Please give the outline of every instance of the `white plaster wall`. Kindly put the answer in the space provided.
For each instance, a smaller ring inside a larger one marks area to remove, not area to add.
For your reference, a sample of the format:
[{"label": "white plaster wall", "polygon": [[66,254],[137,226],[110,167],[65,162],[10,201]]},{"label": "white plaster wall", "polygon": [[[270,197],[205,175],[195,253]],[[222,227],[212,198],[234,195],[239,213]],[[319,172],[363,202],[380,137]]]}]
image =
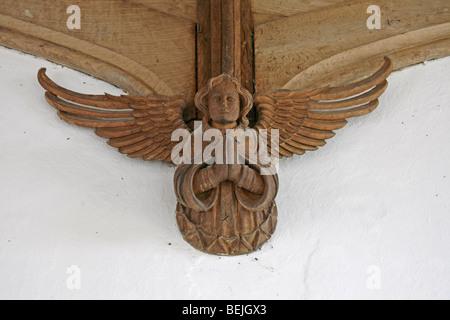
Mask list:
[{"label": "white plaster wall", "polygon": [[[157,163],[128,159],[109,146],[90,131],[63,123],[43,98],[43,90],[35,80],[39,67],[47,67],[49,75],[59,84],[80,92],[122,94],[119,89],[82,74],[12,50],[0,48],[0,89],[1,105],[0,130],[0,298],[55,299],[141,299],[375,299],[450,298],[450,58],[429,62],[391,75],[389,89],[381,99],[381,106],[371,115],[351,121],[327,146],[316,152],[282,162],[280,170],[279,225],[275,237],[260,251],[248,256],[225,258],[205,255],[191,248],[183,241],[175,222],[175,198],[172,188],[173,168]],[[66,285],[67,269],[71,264],[81,267],[81,290],[69,290]],[[377,275],[380,271],[380,290],[369,290],[367,282]]]}]

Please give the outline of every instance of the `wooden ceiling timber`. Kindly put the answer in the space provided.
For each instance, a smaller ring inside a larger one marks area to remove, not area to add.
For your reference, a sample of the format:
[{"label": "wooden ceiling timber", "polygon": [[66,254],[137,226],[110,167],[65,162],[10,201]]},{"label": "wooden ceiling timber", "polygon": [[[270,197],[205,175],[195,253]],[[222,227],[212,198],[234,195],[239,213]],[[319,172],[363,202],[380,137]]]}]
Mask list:
[{"label": "wooden ceiling timber", "polygon": [[[450,55],[450,49],[448,45],[450,14],[446,0],[377,0],[382,12],[382,30],[367,30],[366,23],[368,17],[367,8],[374,1],[320,0],[240,0],[241,12],[241,81],[248,90],[266,90],[323,85],[337,85],[355,80],[371,73],[384,54],[391,56],[397,69],[426,60]],[[191,119],[196,115],[193,103],[195,93],[209,77],[204,67],[211,68],[211,61],[203,58],[211,54],[205,30],[209,30],[211,22],[196,30],[197,20],[201,25],[206,4],[220,0],[116,0],[76,1],[82,10],[82,30],[69,30],[66,26],[67,17],[66,8],[74,2],[70,0],[3,0],[0,4],[0,44],[37,55],[98,77],[122,88],[130,94],[145,95],[152,93],[185,95],[190,102],[185,117]],[[254,27],[255,53],[253,49],[252,31]]]},{"label": "wooden ceiling timber", "polygon": [[[368,30],[366,23],[368,18],[367,9],[374,1],[358,1],[351,4],[343,4],[292,16],[260,25],[255,27],[256,69],[255,75],[257,90],[272,90],[286,86],[290,88],[294,86],[324,85],[338,85],[368,75],[374,69],[369,66],[378,64],[360,63],[368,58],[378,59],[384,55],[397,53],[393,60],[397,69],[426,60],[450,55],[450,48],[444,40],[450,37],[450,29],[446,25],[450,20],[450,12],[446,1],[433,0],[425,2],[417,0],[379,0],[382,16],[382,30]],[[344,60],[348,73],[347,77],[339,78],[340,60]],[[404,35],[410,41],[397,41],[399,35]],[[341,58],[351,51],[353,61],[349,58]],[[433,34],[435,30],[440,30],[439,37]],[[437,50],[428,50],[427,45]],[[416,59],[410,58],[408,54],[416,57]],[[373,53],[367,52],[372,47]]]},{"label": "wooden ceiling timber", "polygon": [[333,86],[352,82],[364,77],[366,74],[370,74],[385,56],[389,56],[395,63],[395,70],[397,70],[432,59],[444,57],[449,55],[450,39],[448,35],[450,28],[450,22],[402,34],[339,53],[316,64],[311,66],[304,71],[300,73],[288,82],[282,89],[291,89],[322,85],[329,85]]},{"label": "wooden ceiling timber", "polygon": [[137,4],[142,5],[150,9],[171,15],[176,17],[185,19],[193,23],[197,23],[197,0],[123,0],[130,4]]},{"label": "wooden ceiling timber", "polygon": [[210,78],[215,77],[223,73],[229,74],[237,78],[244,86],[248,91],[253,92],[253,49],[252,36],[253,26],[251,17],[250,4],[250,0],[199,0],[198,5],[199,19],[197,29],[197,76],[198,90],[205,86]]},{"label": "wooden ceiling timber", "polygon": [[[140,68],[143,67],[134,61],[113,51],[89,42],[72,37],[62,33],[9,17],[0,14],[0,23],[9,26],[8,28],[1,27],[0,33],[3,35],[9,34],[11,37],[2,36],[2,39],[5,43],[16,44],[11,47],[20,47],[25,51],[39,51],[46,56],[46,50],[52,50],[45,47],[58,47],[59,50],[66,48],[73,52],[66,58],[65,55],[69,52],[53,56],[62,60],[67,59],[69,63],[79,64],[88,66],[96,61],[111,65],[126,72],[133,72],[133,78],[141,82],[141,85],[135,82],[133,86],[130,86],[129,90],[148,94],[157,92],[168,95],[173,94],[173,90],[162,80],[149,70]],[[25,42],[34,40],[35,45],[39,40],[43,43],[36,48]],[[76,60],[82,57],[92,61],[86,63]],[[26,41],[14,41],[14,35],[21,37]]]},{"label": "wooden ceiling timber", "polygon": [[[130,68],[127,64],[127,72],[117,66],[117,62],[113,65],[103,60],[82,52],[74,50],[67,46],[56,44],[50,41],[40,38],[30,36],[13,30],[0,27],[0,42],[6,46],[12,48],[38,56],[44,57],[49,60],[59,62],[71,68],[93,74],[98,78],[118,86],[128,93],[135,95],[146,95],[158,92],[166,94],[171,94],[172,90],[154,74],[147,72],[137,67],[133,68],[147,80],[141,81],[138,75],[131,77],[129,73]],[[149,86],[148,83],[154,83],[154,86]],[[117,54],[116,58],[120,58]]]},{"label": "wooden ceiling timber", "polygon": [[340,5],[343,3],[347,3],[354,2],[354,0],[300,0],[265,0],[263,1],[259,0],[251,0],[253,18],[255,25],[260,25],[271,21],[288,17],[302,13],[310,12],[318,9]]},{"label": "wooden ceiling timber", "polygon": [[[162,12],[177,4],[181,8],[181,1],[171,1],[161,6],[159,11],[152,7],[157,5],[159,1],[80,0],[76,3],[81,7],[81,30],[71,30],[67,29],[67,20],[70,15],[65,11],[74,1],[61,0],[56,2],[48,0],[23,0],[19,1],[3,0],[0,4],[0,25],[3,35],[0,44],[37,55],[87,73],[121,87],[130,94],[146,95],[150,93],[167,94],[183,94],[192,102],[196,93],[195,70],[195,23],[182,16],[178,17]],[[35,47],[25,42],[36,43],[45,42],[45,47]],[[193,104],[188,107],[187,118],[193,109]],[[68,56],[62,52],[73,51]],[[142,9],[145,4],[148,9]]]}]

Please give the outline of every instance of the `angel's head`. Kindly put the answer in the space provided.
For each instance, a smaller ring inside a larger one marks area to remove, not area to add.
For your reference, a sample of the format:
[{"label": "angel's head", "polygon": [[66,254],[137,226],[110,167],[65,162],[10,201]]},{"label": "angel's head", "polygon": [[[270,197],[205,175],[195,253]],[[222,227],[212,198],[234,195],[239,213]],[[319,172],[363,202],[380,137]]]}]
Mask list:
[{"label": "angel's head", "polygon": [[210,124],[211,121],[214,126],[218,124],[223,125],[237,126],[239,122],[246,127],[249,123],[247,116],[253,105],[253,98],[249,91],[240,84],[238,80],[226,74],[210,79],[205,87],[198,92],[195,99],[195,103],[197,107],[204,115],[203,122]]}]

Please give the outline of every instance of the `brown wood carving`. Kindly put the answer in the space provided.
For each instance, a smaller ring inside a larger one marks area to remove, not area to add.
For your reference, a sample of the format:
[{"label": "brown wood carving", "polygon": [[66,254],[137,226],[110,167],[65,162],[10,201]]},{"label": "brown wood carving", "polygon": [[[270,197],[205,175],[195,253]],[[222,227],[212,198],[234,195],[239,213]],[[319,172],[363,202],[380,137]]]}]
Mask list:
[{"label": "brown wood carving", "polygon": [[[247,130],[280,129],[280,143],[277,149],[281,157],[291,157],[295,154],[301,155],[326,144],[326,140],[334,136],[334,131],[345,126],[348,118],[369,114],[377,107],[379,98],[387,87],[387,79],[393,68],[391,60],[385,57],[385,65],[370,77],[351,85],[316,89],[286,90],[256,93],[254,97],[233,77],[225,74],[212,78],[204,88],[196,94],[195,105],[203,115],[204,130],[215,128],[225,134],[225,129],[240,129]],[[258,249],[270,239],[275,230],[277,221],[277,211],[275,200],[278,190],[278,175],[260,175],[260,164],[250,165],[247,160],[246,164],[183,164],[177,169],[174,180],[175,190],[179,202],[177,208],[177,222],[184,239],[197,249],[211,254],[228,255],[246,254]],[[148,160],[170,161],[172,150],[176,143],[171,141],[171,133],[177,129],[190,130],[182,117],[185,99],[179,96],[172,97],[154,96],[141,97],[79,94],[60,87],[50,80],[43,69],[38,74],[39,83],[46,89],[46,100],[58,110],[58,115],[68,123],[94,128],[97,135],[110,139],[109,144],[128,156]],[[257,124],[251,129],[246,116],[255,103],[259,116]]]},{"label": "brown wood carving", "polygon": [[[62,88],[49,79],[42,68],[38,74],[38,80],[46,91],[45,96],[50,105],[56,109],[60,118],[68,123],[80,126],[94,128],[96,134],[109,140],[109,144],[130,157],[169,162],[174,161],[174,155],[183,156],[194,150],[192,161],[179,163],[174,178],[174,187],[178,202],[176,213],[178,226],[185,240],[195,248],[207,253],[221,255],[237,255],[250,253],[258,249],[271,238],[276,228],[278,215],[275,201],[279,188],[277,172],[266,173],[267,164],[251,157],[251,145],[241,145],[243,135],[259,137],[259,142],[269,140],[267,151],[271,157],[290,157],[315,150],[335,135],[334,131],[345,127],[348,118],[365,115],[373,111],[378,106],[378,99],[387,88],[387,78],[393,70],[392,61],[386,57],[384,65],[369,77],[349,85],[292,90],[264,91],[253,94],[249,79],[253,79],[248,53],[248,31],[251,25],[247,20],[243,26],[242,19],[249,10],[249,2],[236,0],[224,1],[212,0],[207,2],[207,18],[202,19],[203,27],[200,37],[206,37],[199,44],[199,54],[204,60],[199,64],[198,91],[193,102],[182,96],[166,96],[151,94],[145,97],[137,96],[85,95]],[[229,141],[228,132],[232,130],[239,133],[232,138],[230,146],[225,143],[214,150],[211,158],[204,159],[203,153],[218,141],[197,143],[196,137],[199,132],[192,130],[183,117],[186,106],[193,104],[197,107],[196,119],[201,126],[200,136],[213,129],[223,141]],[[181,144],[172,140],[172,133],[182,128],[188,136],[182,150],[173,149]],[[225,158],[235,161],[217,161],[221,152]],[[276,129],[279,133],[279,143],[274,143],[276,134]],[[254,149],[260,150],[265,147],[258,143]],[[200,161],[195,160],[200,155]]]}]

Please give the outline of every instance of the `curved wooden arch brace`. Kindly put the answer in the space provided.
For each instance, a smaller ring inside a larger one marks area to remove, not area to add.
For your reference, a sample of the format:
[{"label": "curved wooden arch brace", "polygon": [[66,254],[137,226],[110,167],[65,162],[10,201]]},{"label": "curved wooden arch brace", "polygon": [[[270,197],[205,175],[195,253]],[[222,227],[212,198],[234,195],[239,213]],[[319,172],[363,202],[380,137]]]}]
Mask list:
[{"label": "curved wooden arch brace", "polygon": [[174,95],[173,90],[161,79],[155,74],[138,63],[126,57],[98,45],[52,30],[0,14],[0,26],[8,26],[7,28],[2,27],[0,31],[0,38],[2,44],[36,55],[65,64],[82,71],[86,72],[120,87],[126,91],[135,94],[146,95],[155,93],[165,95]]},{"label": "curved wooden arch brace", "polygon": [[329,58],[323,60],[297,75],[282,87],[285,89],[292,89],[316,86],[335,85],[344,84],[366,76],[371,67],[377,64],[383,56],[389,56],[395,63],[396,70],[430,59],[438,58],[447,55],[450,47],[450,38],[449,34],[450,26],[450,22],[414,31],[378,41],[340,53]]},{"label": "curved wooden arch brace", "polygon": [[[286,17],[282,17],[255,27],[255,53],[256,67],[255,74],[257,91],[265,91],[283,87],[291,89],[313,86],[339,85],[351,82],[371,74],[380,59],[387,55],[392,58],[396,70],[428,60],[450,55],[450,11],[446,2],[439,0],[422,1],[418,0],[380,0],[375,3],[371,0],[351,1],[341,0],[314,10],[299,13]],[[368,29],[367,22],[371,15],[366,10],[372,5],[377,5],[381,11],[380,21],[381,29]],[[266,9],[270,9],[278,0],[268,0]],[[294,5],[294,2],[287,1],[289,5]]]},{"label": "curved wooden arch brace", "polygon": [[[186,96],[190,102],[185,111],[185,120],[190,121],[197,115],[193,103],[196,90],[195,26],[196,22],[196,0],[179,1],[175,0],[131,0],[127,1],[117,0],[78,0],[74,3],[69,1],[37,0],[1,0],[0,5],[0,45],[36,55],[97,77],[121,88],[131,95],[144,96],[157,93],[165,95],[180,94]],[[80,8],[81,20],[80,29],[70,29],[68,23],[72,14],[66,12],[70,5],[76,5]]]}]

